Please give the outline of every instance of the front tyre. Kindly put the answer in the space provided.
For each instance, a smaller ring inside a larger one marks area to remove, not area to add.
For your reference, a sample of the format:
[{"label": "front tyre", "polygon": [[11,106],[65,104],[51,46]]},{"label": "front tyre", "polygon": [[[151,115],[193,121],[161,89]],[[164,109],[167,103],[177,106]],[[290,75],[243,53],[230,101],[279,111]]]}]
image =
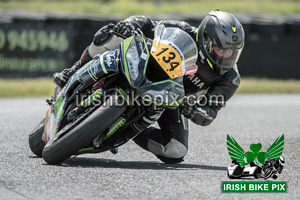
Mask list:
[{"label": "front tyre", "polygon": [[29,146],[31,150],[36,156],[41,157],[42,157],[42,152],[45,145],[45,144],[42,140],[43,130],[44,132],[45,117],[30,134],[29,137]]},{"label": "front tyre", "polygon": [[116,96],[111,96],[108,101],[103,104],[107,106],[101,106],[79,124],[64,135],[56,140],[51,144],[47,144],[44,148],[42,154],[43,159],[49,164],[58,164],[64,160],[77,153],[81,149],[88,144],[99,135],[101,134],[113,123],[123,114],[126,109],[126,105],[119,106],[121,99]]}]

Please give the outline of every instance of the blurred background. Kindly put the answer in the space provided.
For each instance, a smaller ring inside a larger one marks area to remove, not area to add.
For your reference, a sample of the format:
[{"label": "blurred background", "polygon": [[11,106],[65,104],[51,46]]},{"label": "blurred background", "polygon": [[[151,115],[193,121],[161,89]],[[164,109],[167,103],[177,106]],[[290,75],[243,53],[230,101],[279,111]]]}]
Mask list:
[{"label": "blurred background", "polygon": [[52,93],[54,86],[51,79],[53,73],[69,67],[78,59],[85,48],[92,42],[93,36],[99,28],[109,23],[115,23],[131,15],[145,15],[154,20],[170,19],[186,21],[197,28],[205,15],[210,11],[216,9],[227,11],[235,15],[242,22],[246,35],[246,42],[245,47],[238,63],[239,70],[242,77],[242,84],[237,93],[300,93],[300,69],[297,58],[300,54],[300,0],[247,0],[243,1],[233,0],[219,0],[215,1],[205,0],[133,0],[129,1],[123,0],[0,0],[0,97],[11,96],[46,96]]}]

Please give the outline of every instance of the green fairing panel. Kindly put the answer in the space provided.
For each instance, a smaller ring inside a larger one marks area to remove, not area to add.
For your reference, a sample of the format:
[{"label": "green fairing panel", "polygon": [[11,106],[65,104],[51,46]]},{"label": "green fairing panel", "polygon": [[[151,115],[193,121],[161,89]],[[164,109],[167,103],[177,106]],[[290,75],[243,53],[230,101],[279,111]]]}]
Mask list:
[{"label": "green fairing panel", "polygon": [[65,89],[63,89],[58,95],[54,104],[54,112],[56,116],[55,117],[55,134],[57,133],[59,128],[65,111],[64,108],[67,104],[67,100],[63,97],[65,94]]},{"label": "green fairing panel", "polygon": [[98,89],[91,94],[88,98],[82,101],[80,105],[83,107],[87,107],[91,105],[91,104],[95,102],[97,103],[96,100],[100,99],[100,98],[102,95],[102,88],[101,88],[99,89]]},{"label": "green fairing panel", "polygon": [[57,113],[62,104],[64,99],[62,95],[64,95],[64,90],[62,90],[58,95],[55,102],[54,106],[54,110],[57,115]]},{"label": "green fairing panel", "polygon": [[178,107],[184,97],[185,93],[184,88],[182,84],[183,78],[181,77],[177,77],[179,78],[165,80],[163,81],[153,83],[149,81],[147,82],[141,87],[137,90],[138,94],[146,101],[167,107]]},{"label": "green fairing panel", "polygon": [[137,36],[133,36],[123,41],[123,42],[121,46],[122,57],[121,55],[122,65],[122,70],[126,77],[130,85],[134,88],[139,88],[141,84],[142,84],[146,77],[145,76],[147,66],[150,55],[144,38]]},{"label": "green fairing panel", "polygon": [[119,94],[123,97],[127,104],[128,105],[132,105],[132,104],[131,100],[129,96],[124,89],[120,88],[118,90]]}]

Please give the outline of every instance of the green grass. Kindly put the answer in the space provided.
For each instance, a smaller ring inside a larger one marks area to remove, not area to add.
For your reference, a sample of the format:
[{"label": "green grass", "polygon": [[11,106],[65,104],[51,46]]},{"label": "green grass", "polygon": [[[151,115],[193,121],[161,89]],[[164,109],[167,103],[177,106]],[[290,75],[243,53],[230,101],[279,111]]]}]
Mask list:
[{"label": "green grass", "polygon": [[273,13],[296,14],[300,13],[300,0],[243,0],[245,1],[237,0],[159,0],[2,0],[0,3],[0,8],[5,9],[18,9],[34,11],[58,11],[74,13],[99,14],[127,15],[138,14],[158,14],[183,13],[204,14],[211,10],[218,9],[234,13],[247,12]]},{"label": "green grass", "polygon": [[[199,14],[204,14],[211,10],[218,9],[234,13],[270,13],[293,14],[300,14],[300,0],[246,0],[242,1],[238,0],[154,0],[69,0],[0,0],[0,9],[19,9],[31,11],[48,12],[67,12],[71,13],[100,14],[126,16],[134,14],[176,14],[180,13]],[[0,79],[0,97],[35,96],[48,96],[52,93],[55,86],[52,80],[49,78],[47,79],[6,80]],[[243,78],[238,93],[300,93],[300,81],[290,80],[278,80]],[[157,2],[161,2],[159,5]]]},{"label": "green grass", "polygon": [[51,93],[52,95],[54,90],[55,84],[53,83],[53,79],[48,78],[46,79],[38,78],[40,79],[0,79],[0,97],[18,97],[23,96],[21,97],[36,96],[50,96]]},{"label": "green grass", "polygon": [[247,94],[260,93],[258,94],[265,93],[267,94],[282,93],[288,94],[293,93],[300,93],[300,81],[298,80],[280,80],[264,79],[250,78],[246,78],[241,80],[241,84],[237,92],[240,93],[249,93]]},{"label": "green grass", "polygon": [[[0,97],[18,97],[45,96],[49,96],[53,93],[55,85],[50,77],[44,79],[40,78],[40,79],[25,79],[18,80],[20,79],[0,79]],[[243,78],[240,86],[237,92],[239,94],[266,94],[285,93],[283,94],[300,93],[300,80],[273,80],[267,79],[247,78]]]}]

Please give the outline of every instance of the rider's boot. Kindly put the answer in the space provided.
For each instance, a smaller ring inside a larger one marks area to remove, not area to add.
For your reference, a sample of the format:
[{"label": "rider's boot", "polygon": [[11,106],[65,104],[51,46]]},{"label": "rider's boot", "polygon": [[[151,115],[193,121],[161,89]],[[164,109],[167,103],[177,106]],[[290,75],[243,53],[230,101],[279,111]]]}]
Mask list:
[{"label": "rider's boot", "polygon": [[71,68],[65,69],[61,72],[59,73],[54,73],[53,75],[54,79],[54,83],[58,85],[63,88],[66,84],[72,75],[81,67],[79,61],[75,63]]},{"label": "rider's boot", "polygon": [[60,86],[60,87],[64,87],[72,75],[79,69],[92,59],[92,57],[89,52],[89,47],[87,47],[84,51],[82,55],[81,56],[80,60],[75,63],[72,67],[68,69],[64,69],[62,72],[58,73],[56,73],[53,75],[54,79],[54,83]]}]

